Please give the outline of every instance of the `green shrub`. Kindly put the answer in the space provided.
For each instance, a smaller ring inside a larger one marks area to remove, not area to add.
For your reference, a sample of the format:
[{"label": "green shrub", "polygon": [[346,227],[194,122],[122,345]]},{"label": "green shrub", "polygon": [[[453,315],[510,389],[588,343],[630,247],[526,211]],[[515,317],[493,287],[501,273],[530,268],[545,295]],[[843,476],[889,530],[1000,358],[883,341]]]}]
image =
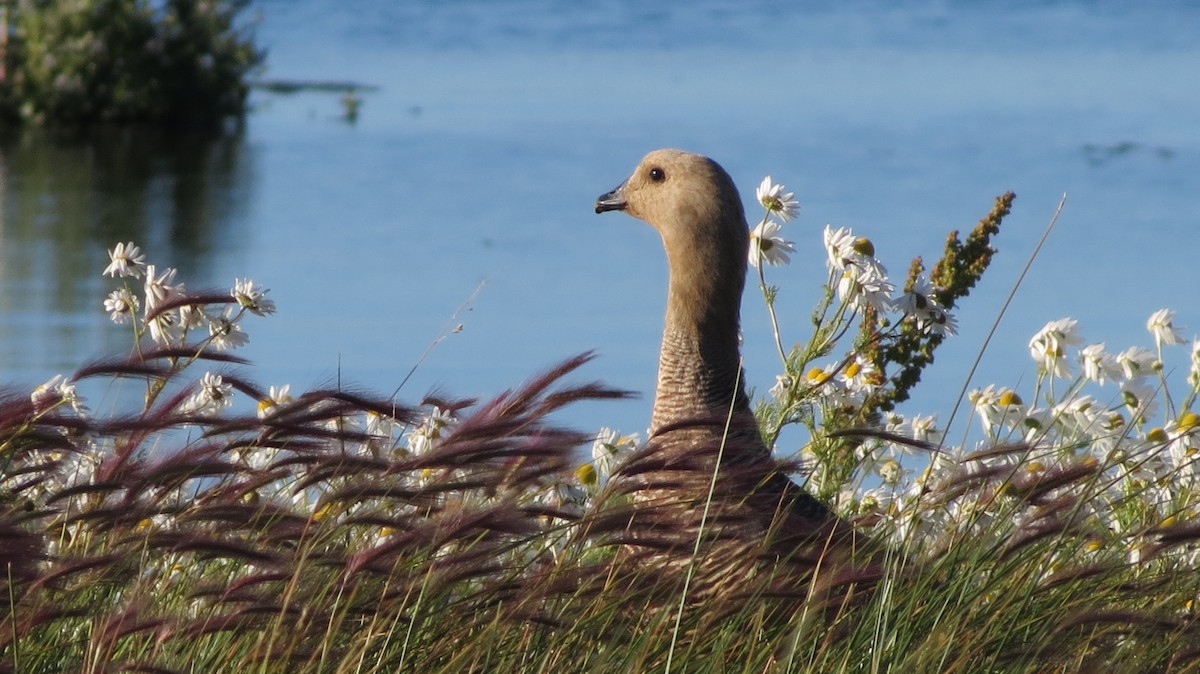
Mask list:
[{"label": "green shrub", "polygon": [[18,3],[9,16],[11,35],[4,57],[6,76],[0,84],[0,112],[9,119],[44,124],[82,124],[98,122],[137,122],[199,124],[210,123],[243,113],[247,91],[246,76],[262,62],[264,54],[235,20],[249,0],[168,0],[155,8],[145,0],[29,0]]}]

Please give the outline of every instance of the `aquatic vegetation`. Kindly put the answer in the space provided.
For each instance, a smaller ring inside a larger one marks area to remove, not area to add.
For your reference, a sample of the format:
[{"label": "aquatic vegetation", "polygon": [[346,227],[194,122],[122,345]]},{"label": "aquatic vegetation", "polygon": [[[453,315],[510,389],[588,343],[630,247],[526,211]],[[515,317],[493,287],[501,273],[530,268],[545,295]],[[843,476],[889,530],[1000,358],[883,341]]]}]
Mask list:
[{"label": "aquatic vegetation", "polygon": [[[552,415],[567,404],[627,395],[600,384],[570,382],[591,356],[576,357],[488,401],[431,397],[411,405],[356,389],[259,386],[236,351],[276,309],[268,289],[247,278],[220,292],[195,292],[128,241],[109,251],[113,292],[96,307],[131,332],[130,353],[95,361],[30,391],[6,390],[0,406],[0,671],[225,671],[304,672],[449,671],[1192,671],[1197,666],[1200,416],[1192,409],[1200,386],[1200,344],[1186,345],[1170,311],[1155,312],[1147,325],[1154,348],[1134,346],[1117,354],[1087,342],[1075,321],[1052,321],[1029,342],[1037,378],[1026,391],[992,385],[969,394],[978,425],[970,446],[950,446],[935,416],[894,412],[941,340],[954,334],[954,307],[987,267],[992,237],[1013,200],[1009,194],[964,242],[953,236],[931,275],[917,262],[898,293],[870,240],[842,227],[824,231],[828,283],[809,338],[786,348],[780,318],[771,312],[783,372],[757,409],[764,436],[773,444],[788,424],[805,428],[810,439],[799,455],[778,458],[838,512],[892,551],[872,573],[850,571],[829,583],[874,588],[861,602],[829,606],[818,593],[765,580],[755,594],[690,587],[699,600],[680,604],[677,578],[638,569],[636,547],[687,546],[682,513],[640,524],[632,540],[628,473],[646,469],[654,442],[606,428],[594,435],[560,428]],[[768,179],[758,193],[766,211],[749,253],[769,265],[816,254],[784,238],[783,221],[797,213],[793,195]],[[770,309],[777,294],[758,263],[760,286]]]}]

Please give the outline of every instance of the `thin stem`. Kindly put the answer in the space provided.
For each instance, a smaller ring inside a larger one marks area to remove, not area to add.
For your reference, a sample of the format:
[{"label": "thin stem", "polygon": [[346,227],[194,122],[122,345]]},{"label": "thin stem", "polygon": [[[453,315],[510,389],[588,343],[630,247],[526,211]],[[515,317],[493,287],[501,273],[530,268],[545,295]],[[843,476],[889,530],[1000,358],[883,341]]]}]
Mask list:
[{"label": "thin stem", "polygon": [[21,646],[17,629],[17,615],[15,595],[15,590],[16,584],[13,577],[12,568],[12,562],[6,564],[8,590],[9,590],[9,607],[10,625],[12,629],[13,665],[15,671],[21,671],[20,658],[20,646]]},{"label": "thin stem", "polygon": [[487,279],[483,279],[476,287],[468,297],[453,313],[441,332],[427,347],[392,393],[391,398],[395,398],[417,370],[425,361],[439,344],[451,334],[455,334],[461,331],[463,324],[458,322],[459,316],[471,309],[472,305],[487,283]]},{"label": "thin stem", "polygon": [[[764,260],[762,253],[761,242],[753,244],[757,262],[756,266],[759,280],[759,287],[763,295],[772,327],[775,344],[785,372],[788,366],[787,356],[782,345],[781,333],[774,306],[775,297],[773,293],[769,292],[765,280]],[[770,211],[760,220],[759,227],[763,227],[767,222]]]},{"label": "thin stem", "polygon": [[[714,463],[701,519],[680,598],[664,671],[669,674],[680,630],[682,616],[691,582],[694,575],[696,561],[700,554],[701,542],[710,511],[719,470],[723,457],[733,417],[737,399],[736,395],[731,398],[716,459]],[[735,380],[734,391],[740,390],[741,384],[742,360],[739,356],[739,364]]]},{"label": "thin stem", "polygon": [[984,339],[976,356],[969,369],[946,424],[943,436],[948,435],[949,430],[965,398],[972,379],[982,360],[984,354],[996,332],[1001,321],[1032,265],[1056,224],[1064,208],[1067,196],[1064,192],[1042,236],[1035,246]]}]

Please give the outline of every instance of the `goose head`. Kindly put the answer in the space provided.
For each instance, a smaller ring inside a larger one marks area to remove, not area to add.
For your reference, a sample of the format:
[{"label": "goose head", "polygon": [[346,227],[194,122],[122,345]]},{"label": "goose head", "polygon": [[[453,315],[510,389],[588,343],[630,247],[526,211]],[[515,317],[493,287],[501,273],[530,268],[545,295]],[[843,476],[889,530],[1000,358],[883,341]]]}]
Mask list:
[{"label": "goose head", "polygon": [[651,225],[660,235],[668,260],[670,275],[670,294],[668,300],[668,318],[674,315],[682,321],[733,324],[735,333],[746,271],[749,236],[741,200],[734,182],[721,166],[707,157],[674,149],[650,151],[638,164],[630,176],[616,188],[600,197],[595,204],[595,212],[622,211]]}]

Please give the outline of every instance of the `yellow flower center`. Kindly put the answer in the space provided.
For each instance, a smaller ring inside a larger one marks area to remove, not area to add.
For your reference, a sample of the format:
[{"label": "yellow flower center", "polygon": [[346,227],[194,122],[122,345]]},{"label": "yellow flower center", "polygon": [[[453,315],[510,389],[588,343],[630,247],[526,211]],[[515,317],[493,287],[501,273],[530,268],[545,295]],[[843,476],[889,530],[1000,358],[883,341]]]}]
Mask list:
[{"label": "yellow flower center", "polygon": [[327,503],[322,506],[313,513],[312,518],[315,521],[321,521],[331,514],[332,514],[334,508],[332,503]]},{"label": "yellow flower center", "polygon": [[593,486],[597,484],[598,478],[597,473],[593,465],[588,462],[579,466],[575,471],[575,475],[581,484],[588,486]]},{"label": "yellow flower center", "polygon": [[1128,390],[1121,393],[1123,402],[1127,407],[1136,408],[1139,406],[1139,401],[1136,395]]},{"label": "yellow flower center", "polygon": [[875,253],[875,249],[873,243],[868,238],[860,237],[855,239],[852,245],[852,249],[858,253],[870,257],[874,257]]},{"label": "yellow flower center", "polygon": [[823,384],[830,378],[820,367],[813,367],[805,375],[806,379],[811,383],[815,385]]},{"label": "yellow flower center", "polygon": [[1023,405],[1023,400],[1014,391],[1006,390],[1000,394],[998,401],[1001,406],[1006,406]]},{"label": "yellow flower center", "polygon": [[887,460],[881,464],[879,471],[880,476],[883,481],[888,484],[894,484],[899,481],[901,474],[901,466],[896,460]]}]

